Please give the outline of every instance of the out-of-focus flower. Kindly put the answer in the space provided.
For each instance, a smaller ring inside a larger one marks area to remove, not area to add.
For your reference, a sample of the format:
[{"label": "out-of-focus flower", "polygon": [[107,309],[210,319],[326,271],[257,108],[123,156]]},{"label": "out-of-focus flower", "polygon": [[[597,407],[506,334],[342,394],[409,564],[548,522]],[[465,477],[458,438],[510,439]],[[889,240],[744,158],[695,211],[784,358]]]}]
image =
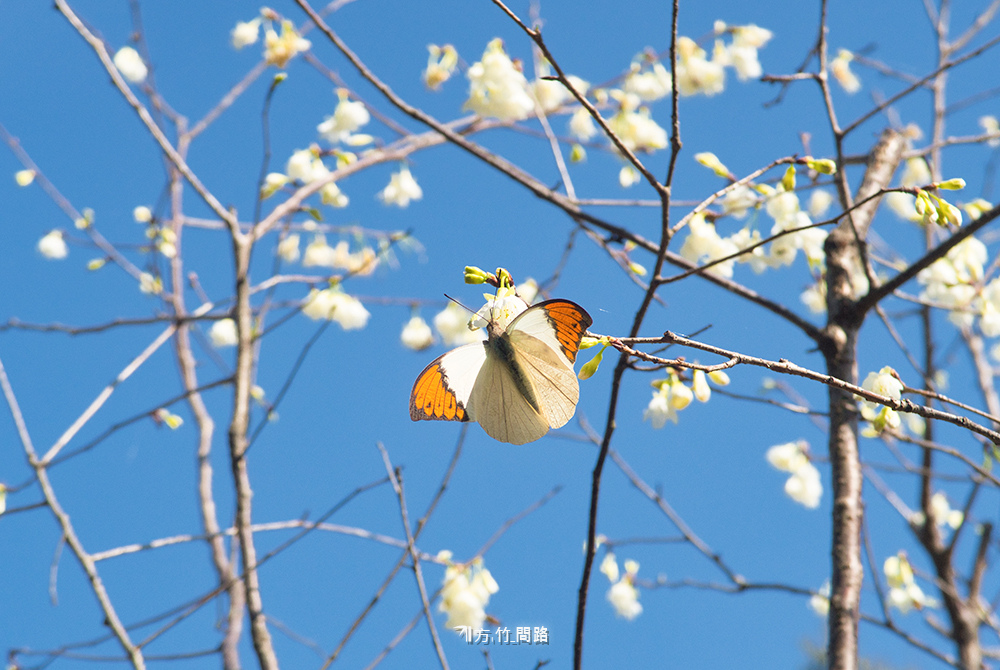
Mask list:
[{"label": "out-of-focus flower", "polygon": [[172,413],[165,408],[160,407],[153,414],[153,418],[157,423],[165,425],[174,431],[184,423],[182,417]]},{"label": "out-of-focus flower", "polygon": [[155,277],[151,274],[146,272],[140,273],[140,279],[139,288],[142,293],[152,295],[157,295],[162,293],[162,281],[160,277]]},{"label": "out-of-focus flower", "polygon": [[267,28],[264,39],[265,49],[264,57],[267,63],[282,68],[298,53],[308,50],[311,46],[311,42],[301,37],[297,32],[292,22],[286,19],[281,22],[282,32],[280,36],[273,28]]},{"label": "out-of-focus flower", "polygon": [[407,207],[411,200],[420,200],[422,196],[422,190],[406,165],[402,165],[399,170],[391,175],[390,182],[378,195],[379,199],[387,205],[393,205],[403,208]]},{"label": "out-of-focus flower", "polygon": [[450,78],[458,63],[458,55],[453,45],[447,44],[440,47],[431,43],[428,47],[429,54],[427,66],[423,74],[423,79],[428,88],[436,91],[446,81]]},{"label": "out-of-focus flower", "polygon": [[349,100],[349,90],[342,88],[336,90],[339,101],[332,115],[326,118],[317,128],[321,136],[330,143],[343,143],[352,146],[358,146],[372,142],[372,136],[365,134],[355,134],[360,128],[370,122],[371,116],[363,102]]},{"label": "out-of-focus flower", "polygon": [[906,614],[914,608],[919,610],[925,607],[936,607],[937,603],[934,599],[927,597],[919,586],[915,583],[913,571],[905,552],[901,551],[895,556],[891,556],[886,559],[883,566],[883,570],[890,588],[887,599],[889,605],[898,609],[901,614]]},{"label": "out-of-focus flower", "polygon": [[[877,394],[899,400],[904,386],[894,369],[889,366],[884,366],[880,371],[869,373],[862,384],[862,388]],[[876,434],[880,433],[887,427],[894,429],[899,428],[901,421],[896,411],[886,406],[881,406],[869,401],[863,401],[861,407],[861,414],[864,419],[872,423],[872,427]]]},{"label": "out-of-focus flower", "polygon": [[831,584],[827,580],[820,588],[818,593],[812,596],[809,601],[809,606],[817,614],[824,617],[828,615],[830,604],[829,597],[831,593]]},{"label": "out-of-focus flower", "polygon": [[632,151],[645,151],[649,152],[666,147],[668,142],[666,130],[657,124],[651,117],[649,108],[639,106],[639,97],[613,90],[613,93],[620,104],[620,110],[608,122],[608,126],[618,137],[624,146]]},{"label": "out-of-focus flower", "polygon": [[496,118],[502,121],[514,121],[524,119],[534,112],[534,101],[528,91],[527,81],[520,69],[514,64],[504,50],[503,41],[498,37],[489,42],[480,61],[476,62],[469,68],[467,75],[470,82],[469,97],[463,108],[470,110],[484,117]]},{"label": "out-of-focus flower", "polygon": [[597,128],[589,111],[582,107],[572,114],[569,123],[569,130],[575,137],[582,141],[586,141],[592,138],[597,132]]},{"label": "out-of-focus flower", "polygon": [[68,254],[68,248],[63,236],[62,230],[52,230],[40,239],[37,245],[38,251],[46,258],[52,260],[57,260],[64,259]]},{"label": "out-of-focus flower", "polygon": [[113,61],[115,66],[124,77],[131,82],[136,84],[140,84],[144,82],[148,74],[148,69],[137,51],[133,47],[125,46],[118,50],[114,56]]},{"label": "out-of-focus flower", "polygon": [[[681,256],[692,263],[699,264],[716,261],[729,256],[734,256],[740,251],[739,247],[730,240],[719,236],[713,223],[707,221],[703,213],[699,213],[691,218],[688,225],[689,233],[680,251]],[[732,278],[735,258],[711,266],[705,272],[728,278]]]},{"label": "out-of-focus flower", "polygon": [[22,187],[28,186],[35,180],[36,173],[33,169],[24,169],[15,173],[15,180],[18,185]]},{"label": "out-of-focus flower", "polygon": [[724,66],[726,58],[725,49],[717,50],[710,62],[707,58],[705,50],[698,46],[695,41],[687,37],[682,36],[677,39],[677,51],[678,61],[675,67],[678,91],[681,95],[688,96],[702,93],[709,97],[721,92],[724,88],[725,76]]},{"label": "out-of-focus flower", "polygon": [[[568,101],[575,101],[569,89],[560,81],[545,78],[551,75],[550,68],[547,62],[543,62],[538,68],[535,81],[531,83],[530,87],[539,105],[544,112],[551,112],[556,110]],[[567,79],[574,90],[581,95],[585,95],[590,86],[588,82],[574,75],[568,75]]]},{"label": "out-of-focus flower", "polygon": [[644,54],[640,54],[632,62],[630,72],[624,80],[623,89],[626,93],[632,94],[644,101],[654,101],[670,95],[672,88],[672,78],[670,73],[660,61],[650,61]]},{"label": "out-of-focus flower", "polygon": [[431,329],[424,319],[419,316],[413,316],[404,327],[401,333],[400,338],[403,345],[408,348],[417,351],[425,349],[431,346],[434,340]]},{"label": "out-of-focus flower", "polygon": [[336,288],[323,289],[325,290],[312,289],[304,301],[302,311],[305,315],[314,320],[325,319],[337,322],[345,330],[363,329],[367,324],[370,314],[359,300]]},{"label": "out-of-focus flower", "polygon": [[852,94],[858,91],[861,86],[861,80],[850,70],[850,63],[854,57],[852,53],[845,49],[840,49],[835,59],[830,62],[830,71],[835,79],[847,93]]},{"label": "out-of-focus flower", "polygon": [[[939,491],[931,495],[930,504],[930,511],[932,520],[935,525],[939,527],[946,525],[953,529],[957,529],[964,521],[964,513],[960,510],[955,510],[951,508],[946,496],[943,492]],[[916,512],[911,517],[910,521],[916,525],[922,525],[925,521],[925,515],[921,512]]]},{"label": "out-of-focus flower", "polygon": [[478,558],[470,564],[455,564],[450,562],[452,552],[440,552],[438,557],[448,561],[441,591],[441,602],[438,609],[447,615],[446,627],[453,629],[464,626],[475,630],[480,629],[486,618],[485,608],[491,596],[499,590],[498,584],[483,564],[482,558]]},{"label": "out-of-focus flower", "polygon": [[814,509],[819,505],[822,493],[822,486],[819,472],[812,464],[806,455],[808,448],[808,443],[801,441],[772,446],[767,452],[766,457],[769,463],[777,469],[791,473],[784,488],[787,495],[807,508]]},{"label": "out-of-focus flower", "polygon": [[298,261],[300,257],[300,249],[299,251],[300,237],[298,234],[290,234],[278,243],[277,253],[279,257],[286,262],[292,263]]},{"label": "out-of-focus flower", "polygon": [[217,321],[213,324],[209,331],[209,337],[214,347],[219,348],[234,346],[238,345],[238,335],[235,321],[231,318],[225,318]]},{"label": "out-of-focus flower", "polygon": [[465,308],[452,301],[447,306],[433,318],[433,324],[445,345],[452,346],[471,343],[485,339],[486,333],[481,329],[474,330],[469,327],[470,315]]},{"label": "out-of-focus flower", "polygon": [[146,224],[151,222],[153,217],[151,209],[146,206],[136,206],[133,211],[134,222]]},{"label": "out-of-focus flower", "polygon": [[808,206],[809,214],[812,219],[821,219],[828,211],[833,201],[833,196],[829,191],[822,189],[817,189],[812,192],[810,197]]},{"label": "out-of-focus flower", "polygon": [[231,32],[231,43],[234,49],[239,50],[257,42],[261,23],[261,18],[259,17],[246,22],[238,22]]},{"label": "out-of-focus flower", "polygon": [[993,148],[1000,146],[1000,122],[995,116],[987,115],[979,118],[979,124],[983,129],[985,134],[990,135],[990,139],[987,141],[987,145]]},{"label": "out-of-focus flower", "polygon": [[615,610],[617,616],[624,618],[630,621],[636,618],[643,610],[642,606],[638,601],[639,593],[634,584],[639,567],[638,563],[633,560],[625,560],[625,573],[620,576],[614,554],[609,552],[601,563],[601,572],[608,576],[612,583],[607,593],[607,598]]}]

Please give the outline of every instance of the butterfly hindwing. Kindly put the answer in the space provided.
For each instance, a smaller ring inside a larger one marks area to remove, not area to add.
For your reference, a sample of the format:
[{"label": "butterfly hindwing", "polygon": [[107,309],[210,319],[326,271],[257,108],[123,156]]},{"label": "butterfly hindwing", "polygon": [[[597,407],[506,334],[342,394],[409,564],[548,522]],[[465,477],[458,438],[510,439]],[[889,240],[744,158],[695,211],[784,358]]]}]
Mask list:
[{"label": "butterfly hindwing", "polygon": [[474,420],[480,423],[486,433],[497,440],[513,444],[522,444],[539,439],[549,430],[549,423],[546,417],[538,412],[520,390],[507,360],[494,350],[490,350],[475,382],[470,400],[470,407]]},{"label": "butterfly hindwing", "polygon": [[477,342],[457,348],[441,356],[425,368],[418,377],[413,387],[410,398],[410,414],[412,420],[436,420],[467,421],[472,420],[469,409],[470,397],[477,377],[486,360],[486,351],[483,343]]},{"label": "butterfly hindwing", "polygon": [[512,331],[509,336],[517,353],[517,358],[520,365],[530,379],[551,428],[558,428],[566,424],[573,415],[579,398],[579,385],[572,367],[568,367],[556,351],[542,341],[521,331]]}]

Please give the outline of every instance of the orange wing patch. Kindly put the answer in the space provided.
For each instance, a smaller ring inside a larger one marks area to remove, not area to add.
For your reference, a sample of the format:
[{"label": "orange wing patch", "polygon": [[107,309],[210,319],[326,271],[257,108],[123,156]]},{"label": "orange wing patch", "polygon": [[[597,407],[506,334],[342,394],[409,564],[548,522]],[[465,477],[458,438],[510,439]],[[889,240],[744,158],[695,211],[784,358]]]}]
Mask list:
[{"label": "orange wing patch", "polygon": [[546,311],[549,321],[553,326],[558,341],[563,353],[571,363],[575,361],[583,335],[592,323],[592,319],[588,313],[576,304],[569,301],[552,301],[551,305],[546,306]]},{"label": "orange wing patch", "polygon": [[433,420],[468,421],[469,418],[462,403],[458,401],[455,394],[448,386],[440,365],[439,361],[435,361],[422,372],[417,379],[411,392],[410,405],[411,420]]}]

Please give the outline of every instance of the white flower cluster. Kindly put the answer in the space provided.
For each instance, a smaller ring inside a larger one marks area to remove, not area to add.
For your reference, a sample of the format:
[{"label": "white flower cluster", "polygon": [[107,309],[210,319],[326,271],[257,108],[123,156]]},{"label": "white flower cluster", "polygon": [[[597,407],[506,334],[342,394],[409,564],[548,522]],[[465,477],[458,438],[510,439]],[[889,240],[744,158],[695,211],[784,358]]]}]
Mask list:
[{"label": "white flower cluster", "polygon": [[499,38],[495,38],[488,43],[480,61],[470,66],[467,75],[470,83],[469,96],[463,108],[485,117],[498,119],[502,121],[515,121],[527,118],[534,113],[534,101],[529,91],[528,83],[519,64],[513,62],[504,49],[503,41]]},{"label": "white flower cluster", "polygon": [[[930,504],[930,513],[933,524],[939,527],[947,526],[954,530],[961,526],[964,521],[964,513],[960,510],[956,510],[951,508],[946,496],[943,492],[939,491],[931,495]],[[922,512],[918,511],[911,515],[910,522],[916,526],[922,526],[926,521],[926,515]]]},{"label": "white flower cluster", "polygon": [[469,564],[456,564],[451,562],[452,552],[446,550],[438,553],[438,558],[448,563],[443,581],[439,610],[447,615],[446,627],[453,629],[464,626],[479,630],[486,618],[485,607],[488,603],[491,595],[499,590],[498,584],[485,567],[481,558],[477,558]]},{"label": "white flower cluster", "polygon": [[766,457],[769,463],[777,469],[791,474],[784,487],[787,495],[797,502],[810,509],[818,507],[822,493],[822,487],[819,471],[812,464],[807,456],[808,444],[804,441],[799,441],[773,446],[767,450]]},{"label": "white flower cluster", "polygon": [[653,396],[643,414],[643,420],[649,420],[655,430],[663,428],[668,420],[676,424],[678,423],[678,411],[685,409],[695,398],[704,403],[711,398],[711,388],[708,383],[709,379],[718,386],[724,386],[730,383],[729,376],[722,370],[715,370],[706,374],[703,370],[693,370],[690,388],[682,382],[677,371],[668,367],[668,378],[652,382],[654,389]]},{"label": "white flower cluster", "polygon": [[926,596],[920,587],[915,583],[913,571],[905,552],[901,551],[895,556],[891,556],[886,559],[883,566],[883,570],[890,588],[887,598],[888,604],[905,614],[915,608],[919,610],[925,607],[937,607],[937,601]]},{"label": "white flower cluster", "polygon": [[824,617],[828,615],[830,606],[831,583],[827,580],[816,594],[812,595],[809,601],[809,607],[817,614]]},{"label": "white flower cluster", "polygon": [[[870,428],[866,428],[862,434],[869,437],[878,436],[885,428],[898,429],[901,424],[899,414],[894,410],[886,406],[867,401],[861,401],[861,415],[865,420],[870,422]],[[877,394],[899,400],[904,386],[893,368],[886,366],[876,372],[869,373],[862,384],[862,388]]]},{"label": "white flower cluster", "polygon": [[363,329],[367,324],[370,314],[359,300],[345,293],[336,287],[322,290],[312,289],[303,302],[302,313],[314,320],[326,319],[337,322],[344,330]]},{"label": "white flower cluster", "polygon": [[969,237],[956,245],[943,257],[918,274],[917,280],[925,287],[920,297],[933,305],[950,310],[949,320],[963,328],[971,327],[978,316],[980,329],[986,337],[1000,336],[1000,280],[995,278],[983,285],[986,264],[988,257],[986,245],[974,237]]},{"label": "white flower cluster", "polygon": [[638,590],[635,586],[635,579],[640,566],[635,560],[626,560],[624,564],[625,570],[624,574],[620,574],[615,555],[609,551],[605,556],[600,566],[600,571],[608,577],[611,584],[606,597],[615,610],[616,615],[631,621],[637,617],[643,610],[642,605],[638,602],[639,594]]}]

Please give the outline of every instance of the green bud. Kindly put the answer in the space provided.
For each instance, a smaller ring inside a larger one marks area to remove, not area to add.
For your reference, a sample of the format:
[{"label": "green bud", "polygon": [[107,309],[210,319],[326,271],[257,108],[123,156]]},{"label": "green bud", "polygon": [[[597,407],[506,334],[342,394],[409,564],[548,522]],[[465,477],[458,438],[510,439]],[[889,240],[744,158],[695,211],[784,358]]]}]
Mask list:
[{"label": "green bud", "polygon": [[809,168],[821,174],[832,175],[836,173],[837,169],[836,162],[830,159],[815,159],[808,157],[806,161]]},{"label": "green bud", "polygon": [[481,284],[485,283],[489,277],[488,273],[477,267],[473,266],[466,266],[464,270],[464,281],[468,284]]},{"label": "green bud", "polygon": [[937,188],[944,190],[960,190],[965,188],[966,184],[965,180],[961,178],[953,178],[937,184]]},{"label": "green bud", "polygon": [[604,351],[607,346],[605,344],[593,358],[582,366],[578,376],[579,379],[584,380],[588,379],[595,374],[602,360]]},{"label": "green bud", "polygon": [[781,182],[785,192],[790,192],[794,190],[795,186],[796,169],[794,165],[790,165],[786,170]]}]

